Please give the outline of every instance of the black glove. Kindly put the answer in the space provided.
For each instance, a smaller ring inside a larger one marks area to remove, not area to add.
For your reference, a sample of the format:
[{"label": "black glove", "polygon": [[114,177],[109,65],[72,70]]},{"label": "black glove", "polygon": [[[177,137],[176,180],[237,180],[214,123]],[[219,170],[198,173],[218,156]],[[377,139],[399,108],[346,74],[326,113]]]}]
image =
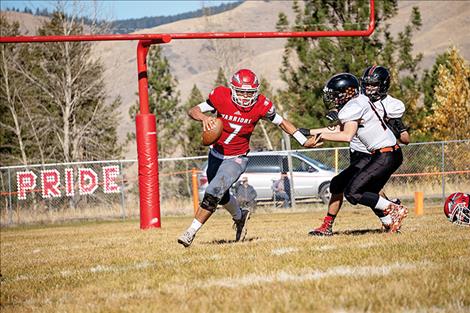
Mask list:
[{"label": "black glove", "polygon": [[326,114],[326,118],[331,122],[339,122],[339,118],[338,113],[336,110],[332,110],[330,111]]},{"label": "black glove", "polygon": [[310,129],[304,128],[298,128],[297,130],[303,135],[307,137],[310,136],[311,136],[310,133]]},{"label": "black glove", "polygon": [[401,119],[402,118],[392,118],[387,120],[386,121],[387,125],[393,133],[397,139],[400,138],[400,134],[406,131],[407,131],[407,129],[404,125]]}]

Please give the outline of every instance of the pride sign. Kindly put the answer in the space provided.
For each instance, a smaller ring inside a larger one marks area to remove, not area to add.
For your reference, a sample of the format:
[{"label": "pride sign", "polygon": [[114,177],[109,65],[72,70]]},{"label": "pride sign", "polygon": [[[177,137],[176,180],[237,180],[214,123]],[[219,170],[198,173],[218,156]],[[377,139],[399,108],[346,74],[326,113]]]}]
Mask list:
[{"label": "pride sign", "polygon": [[66,168],[62,178],[58,169],[50,169],[39,171],[39,177],[33,171],[24,171],[16,173],[17,183],[17,189],[18,199],[23,200],[27,199],[27,193],[37,192],[41,192],[42,198],[58,198],[64,196],[73,197],[78,189],[79,195],[89,195],[94,193],[102,184],[103,193],[120,193],[121,189],[116,180],[120,173],[119,166],[107,166],[102,168],[100,175],[93,169],[87,168],[79,168],[75,174],[73,168]]}]

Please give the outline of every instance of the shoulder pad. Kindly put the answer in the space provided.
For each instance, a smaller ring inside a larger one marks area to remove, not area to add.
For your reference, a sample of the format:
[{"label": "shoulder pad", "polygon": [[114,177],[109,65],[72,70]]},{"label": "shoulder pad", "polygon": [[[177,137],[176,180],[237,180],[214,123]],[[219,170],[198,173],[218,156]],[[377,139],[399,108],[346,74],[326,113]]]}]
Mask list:
[{"label": "shoulder pad", "polygon": [[368,104],[368,98],[364,96],[365,97],[361,97],[359,96],[351,100],[339,111],[338,116],[340,120],[341,123],[343,124],[349,121],[353,121],[361,119],[364,114],[365,108],[365,104]]},{"label": "shoulder pad", "polygon": [[398,118],[402,117],[405,111],[405,106],[403,102],[402,101],[388,95],[384,100],[382,100],[386,111],[389,118]]}]

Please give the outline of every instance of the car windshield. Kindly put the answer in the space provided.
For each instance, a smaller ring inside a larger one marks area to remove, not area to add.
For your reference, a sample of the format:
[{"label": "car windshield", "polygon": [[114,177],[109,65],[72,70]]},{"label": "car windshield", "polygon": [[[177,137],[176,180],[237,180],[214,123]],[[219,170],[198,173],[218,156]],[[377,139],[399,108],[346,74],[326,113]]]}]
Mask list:
[{"label": "car windshield", "polygon": [[326,165],[322,163],[317,160],[311,158],[305,155],[301,154],[298,155],[303,158],[309,162],[313,164],[319,168],[323,170],[332,171],[334,171],[334,169],[329,166]]}]

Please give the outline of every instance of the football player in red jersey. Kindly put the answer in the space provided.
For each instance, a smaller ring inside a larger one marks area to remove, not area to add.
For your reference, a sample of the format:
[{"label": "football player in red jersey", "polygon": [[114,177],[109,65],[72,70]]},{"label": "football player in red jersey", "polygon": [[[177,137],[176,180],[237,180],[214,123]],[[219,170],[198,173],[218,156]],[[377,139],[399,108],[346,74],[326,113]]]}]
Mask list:
[{"label": "football player in red jersey", "polygon": [[302,146],[308,139],[290,122],[277,114],[272,102],[258,91],[260,86],[257,76],[250,69],[241,69],[234,74],[230,81],[230,87],[220,86],[213,90],[206,101],[189,109],[188,114],[192,119],[202,122],[204,130],[213,129],[216,117],[203,114],[207,112],[216,113],[217,117],[223,120],[223,131],[218,141],[210,147],[207,172],[209,184],[206,190],[198,211],[190,227],[178,238],[178,242],[186,247],[190,246],[197,232],[213,213],[219,204],[229,211],[232,216],[236,230],[235,241],[243,241],[246,235],[246,226],[251,213],[247,210],[241,210],[237,201],[229,192],[230,187],[236,182],[246,169],[248,158],[250,138],[258,121],[262,119],[268,120],[277,125],[284,131],[293,136]]}]

